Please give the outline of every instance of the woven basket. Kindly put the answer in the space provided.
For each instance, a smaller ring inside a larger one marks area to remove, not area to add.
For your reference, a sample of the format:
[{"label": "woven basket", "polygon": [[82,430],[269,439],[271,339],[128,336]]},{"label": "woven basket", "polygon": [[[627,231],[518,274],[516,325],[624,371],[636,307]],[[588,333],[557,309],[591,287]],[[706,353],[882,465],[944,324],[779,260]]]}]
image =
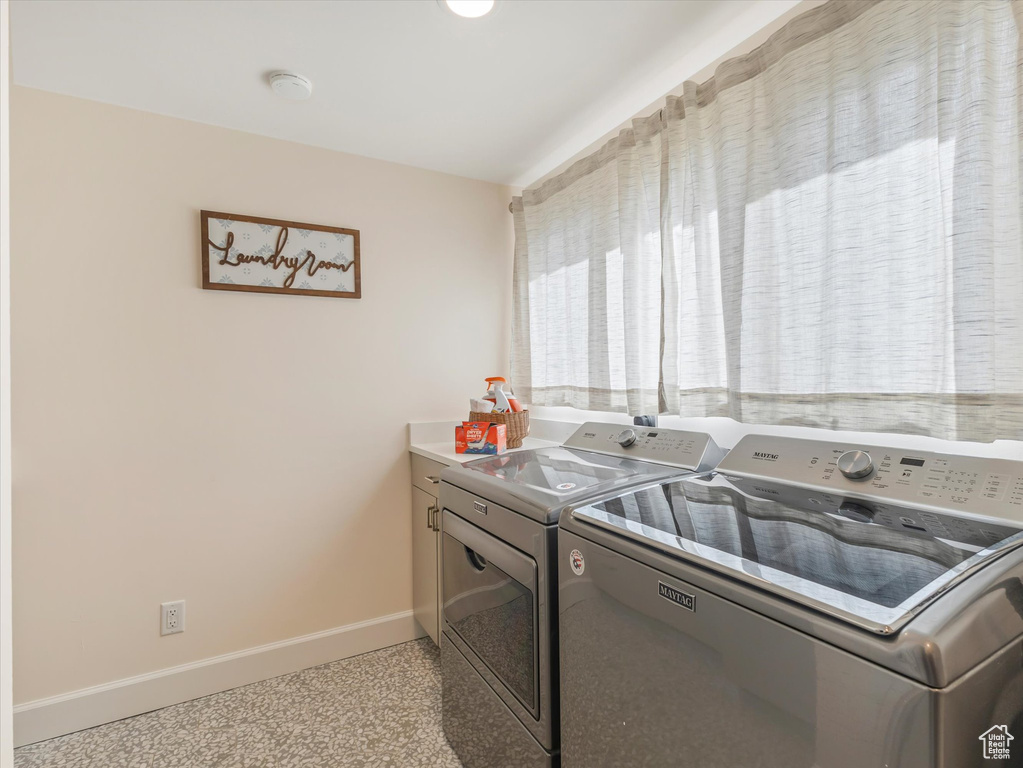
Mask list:
[{"label": "woven basket", "polygon": [[527,409],[520,412],[500,413],[490,413],[470,412],[468,421],[492,422],[506,425],[506,448],[517,448],[521,447],[523,440],[529,433],[529,414]]}]

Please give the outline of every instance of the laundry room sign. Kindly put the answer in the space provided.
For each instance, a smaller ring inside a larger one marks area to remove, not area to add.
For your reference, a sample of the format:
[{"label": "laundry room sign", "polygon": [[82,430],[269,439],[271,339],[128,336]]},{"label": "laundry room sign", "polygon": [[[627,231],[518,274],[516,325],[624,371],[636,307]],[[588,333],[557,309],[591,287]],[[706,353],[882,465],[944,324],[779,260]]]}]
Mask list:
[{"label": "laundry room sign", "polygon": [[360,247],[358,230],[223,213],[203,210],[201,216],[203,289],[349,298],[361,298]]}]

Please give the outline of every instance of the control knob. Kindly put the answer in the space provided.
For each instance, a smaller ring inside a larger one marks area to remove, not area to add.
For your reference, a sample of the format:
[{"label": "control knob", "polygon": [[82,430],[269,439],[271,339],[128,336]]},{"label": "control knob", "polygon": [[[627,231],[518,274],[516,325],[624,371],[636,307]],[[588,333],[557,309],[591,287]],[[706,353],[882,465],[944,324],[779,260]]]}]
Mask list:
[{"label": "control knob", "polygon": [[840,471],[845,477],[852,479],[860,479],[865,478],[873,472],[874,468],[873,460],[867,452],[858,450],[844,452],[839,458],[837,464]]},{"label": "control knob", "polygon": [[617,442],[622,448],[627,448],[635,443],[637,439],[637,435],[635,430],[629,429],[621,431],[617,438]]}]

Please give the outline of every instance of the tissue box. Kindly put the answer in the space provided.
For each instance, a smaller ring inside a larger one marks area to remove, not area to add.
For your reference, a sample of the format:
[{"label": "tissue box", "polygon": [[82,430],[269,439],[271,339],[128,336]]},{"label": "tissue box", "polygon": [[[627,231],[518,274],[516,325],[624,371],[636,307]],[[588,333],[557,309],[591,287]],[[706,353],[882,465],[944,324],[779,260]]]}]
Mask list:
[{"label": "tissue box", "polygon": [[486,421],[466,421],[455,428],[455,448],[456,454],[496,454],[503,453],[506,449],[506,439],[507,429],[505,425]]}]

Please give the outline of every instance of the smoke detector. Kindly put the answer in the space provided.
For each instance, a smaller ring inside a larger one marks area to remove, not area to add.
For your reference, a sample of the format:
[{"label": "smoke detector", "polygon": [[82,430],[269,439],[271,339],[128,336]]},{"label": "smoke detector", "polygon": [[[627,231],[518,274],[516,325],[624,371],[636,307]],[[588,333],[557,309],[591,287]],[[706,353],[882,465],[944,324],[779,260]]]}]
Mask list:
[{"label": "smoke detector", "polygon": [[295,73],[280,71],[269,74],[269,83],[274,92],[284,98],[291,100],[304,100],[309,98],[312,92],[312,84],[309,79]]}]

